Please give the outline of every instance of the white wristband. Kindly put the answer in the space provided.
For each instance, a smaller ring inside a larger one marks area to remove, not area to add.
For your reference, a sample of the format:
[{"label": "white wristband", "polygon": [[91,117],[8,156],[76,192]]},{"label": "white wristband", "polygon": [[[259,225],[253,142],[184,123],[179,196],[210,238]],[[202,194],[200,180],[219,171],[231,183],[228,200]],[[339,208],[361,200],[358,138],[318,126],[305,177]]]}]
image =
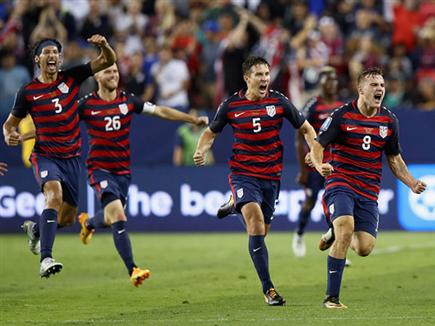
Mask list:
[{"label": "white wristband", "polygon": [[143,106],[143,111],[141,112],[145,113],[152,114],[155,112],[156,106],[156,105],[150,102],[145,102]]}]

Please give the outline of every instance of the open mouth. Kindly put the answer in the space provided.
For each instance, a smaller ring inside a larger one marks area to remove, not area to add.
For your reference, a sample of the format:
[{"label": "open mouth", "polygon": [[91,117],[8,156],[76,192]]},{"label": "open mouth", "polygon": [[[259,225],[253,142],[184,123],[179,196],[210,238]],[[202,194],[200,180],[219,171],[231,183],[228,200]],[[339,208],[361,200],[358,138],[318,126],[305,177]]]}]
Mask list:
[{"label": "open mouth", "polygon": [[382,95],[383,94],[379,93],[374,95],[374,98],[377,102],[381,101],[382,97]]},{"label": "open mouth", "polygon": [[261,92],[265,92],[267,89],[267,85],[260,85],[259,89]]},{"label": "open mouth", "polygon": [[52,60],[48,60],[50,61],[47,61],[47,67],[50,68],[56,68],[56,61]]}]

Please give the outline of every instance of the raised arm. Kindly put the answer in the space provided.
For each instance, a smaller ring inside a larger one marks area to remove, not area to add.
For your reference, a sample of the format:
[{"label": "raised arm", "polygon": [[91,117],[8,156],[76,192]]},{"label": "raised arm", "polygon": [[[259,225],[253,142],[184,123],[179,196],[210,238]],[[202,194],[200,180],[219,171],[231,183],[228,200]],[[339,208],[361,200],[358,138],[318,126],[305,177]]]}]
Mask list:
[{"label": "raised arm", "polygon": [[414,193],[419,194],[423,192],[426,188],[426,184],[420,180],[415,179],[410,173],[401,155],[397,154],[398,155],[387,155],[388,164],[391,170],[395,176],[397,178],[410,188]]},{"label": "raised arm", "polygon": [[111,66],[116,60],[116,54],[107,41],[105,37],[97,34],[90,36],[87,41],[97,46],[101,49],[99,56],[91,61],[91,69],[94,74],[102,70]]},{"label": "raised arm", "polygon": [[10,114],[9,115],[7,119],[3,125],[3,134],[5,143],[9,146],[16,146],[22,143],[23,139],[22,135],[16,130],[18,130],[18,126],[22,118],[15,117],[14,115]]},{"label": "raised arm", "polygon": [[208,125],[208,117],[206,116],[197,117],[166,106],[155,105],[149,102],[144,103],[144,108],[148,105],[148,109],[144,109],[144,113],[147,113],[158,117],[162,119],[176,121],[185,122],[193,124],[199,126],[204,126]]},{"label": "raised arm", "polygon": [[207,153],[211,148],[217,135],[217,134],[212,131],[208,126],[203,132],[200,137],[198,141],[196,150],[193,157],[196,166],[204,166],[206,162],[206,155]]}]

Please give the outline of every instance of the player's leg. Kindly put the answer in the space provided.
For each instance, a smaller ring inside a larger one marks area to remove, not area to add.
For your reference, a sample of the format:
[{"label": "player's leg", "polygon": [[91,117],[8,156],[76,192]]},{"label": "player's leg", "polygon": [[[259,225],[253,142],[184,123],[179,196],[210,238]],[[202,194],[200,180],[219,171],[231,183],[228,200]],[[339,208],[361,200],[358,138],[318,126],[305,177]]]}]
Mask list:
[{"label": "player's leg", "polygon": [[131,281],[135,287],[137,287],[142,284],[144,280],[150,276],[150,271],[146,269],[142,270],[134,262],[131,244],[126,227],[127,218],[122,203],[120,199],[106,199],[111,201],[104,205],[104,210],[105,220],[107,224],[111,225],[114,243],[119,255],[123,261],[129,273]]},{"label": "player's leg", "polygon": [[377,233],[378,229],[379,215],[377,202],[375,201],[363,199],[358,199],[356,202],[354,218],[355,218],[355,230],[351,244],[351,248],[360,256],[368,256],[373,250],[375,246]]},{"label": "player's leg", "polygon": [[354,221],[353,217],[354,205],[354,201],[353,196],[345,192],[336,192],[332,193],[327,193],[324,199],[327,210],[325,214],[330,217],[333,225],[335,236],[335,240],[332,245],[327,260],[327,286],[326,297],[323,304],[327,308],[333,308],[337,309],[348,308],[339,301],[342,278],[346,260],[346,255],[351,242],[354,229]]}]

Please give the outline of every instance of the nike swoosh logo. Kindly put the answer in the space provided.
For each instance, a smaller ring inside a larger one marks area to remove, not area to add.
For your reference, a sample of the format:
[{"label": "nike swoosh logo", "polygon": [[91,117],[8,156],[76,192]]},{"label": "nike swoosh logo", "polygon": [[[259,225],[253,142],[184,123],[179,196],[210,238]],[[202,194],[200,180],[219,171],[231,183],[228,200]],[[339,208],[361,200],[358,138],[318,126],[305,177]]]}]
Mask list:
[{"label": "nike swoosh logo", "polygon": [[96,115],[100,113],[102,111],[91,111],[91,115]]},{"label": "nike swoosh logo", "polygon": [[253,249],[253,252],[255,252],[259,251],[262,247],[258,247],[258,248]]},{"label": "nike swoosh logo", "polygon": [[357,127],[347,127],[346,130],[349,131],[357,129]]},{"label": "nike swoosh logo", "polygon": [[125,232],[127,230],[123,229],[116,232],[119,234],[121,234]]},{"label": "nike swoosh logo", "polygon": [[235,116],[236,118],[246,113],[244,112],[240,112],[242,113],[235,113]]},{"label": "nike swoosh logo", "polygon": [[336,269],[335,271],[329,271],[329,274],[337,273]]},{"label": "nike swoosh logo", "polygon": [[50,223],[54,223],[57,221],[55,220],[48,220],[45,222]]},{"label": "nike swoosh logo", "polygon": [[37,96],[33,96],[33,100],[36,100],[44,96],[45,95],[41,95]]}]

